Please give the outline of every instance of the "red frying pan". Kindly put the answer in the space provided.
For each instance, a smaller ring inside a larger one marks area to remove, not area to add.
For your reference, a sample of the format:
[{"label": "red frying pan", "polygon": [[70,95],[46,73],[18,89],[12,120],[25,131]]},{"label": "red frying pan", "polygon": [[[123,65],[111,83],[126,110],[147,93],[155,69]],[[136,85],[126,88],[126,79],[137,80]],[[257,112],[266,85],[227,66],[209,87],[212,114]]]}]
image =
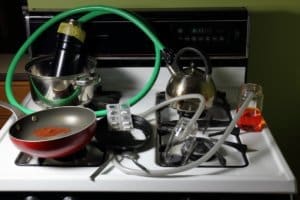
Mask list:
[{"label": "red frying pan", "polygon": [[20,112],[15,108],[4,102],[0,101],[0,106],[1,106],[10,110],[17,116],[18,120],[10,127],[9,132],[10,139],[18,149],[30,155],[45,158],[51,158],[64,157],[80,150],[89,143],[94,135],[96,128],[96,116],[94,112],[88,108],[73,106],[68,106],[48,109],[36,112],[26,116],[20,117]]}]

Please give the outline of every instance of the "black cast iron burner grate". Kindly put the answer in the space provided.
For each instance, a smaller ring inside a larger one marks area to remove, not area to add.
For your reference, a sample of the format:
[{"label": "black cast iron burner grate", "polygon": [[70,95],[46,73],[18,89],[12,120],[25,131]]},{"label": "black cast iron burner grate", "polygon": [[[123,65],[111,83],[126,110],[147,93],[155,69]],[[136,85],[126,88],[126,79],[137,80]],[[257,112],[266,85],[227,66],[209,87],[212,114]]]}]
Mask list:
[{"label": "black cast iron burner grate", "polygon": [[[197,122],[198,122],[198,127],[201,134],[197,135],[197,145],[189,160],[192,161],[198,159],[210,149],[218,140],[218,139],[223,133],[226,127],[232,119],[230,112],[230,107],[227,102],[225,93],[219,91],[215,100],[212,109],[204,111]],[[206,162],[201,164],[199,167],[212,167],[233,168],[244,167],[248,166],[249,162],[246,154],[247,150],[247,146],[242,143],[239,136],[240,132],[239,128],[234,128],[232,132],[220,149],[215,155]],[[193,115],[189,113],[182,113],[170,107],[166,107],[156,112],[157,126],[156,149],[156,163],[161,166],[166,167],[173,167],[180,166],[180,162],[177,163],[175,158],[174,162],[169,163],[165,162],[163,154],[172,130],[175,126],[180,116],[189,117]],[[156,98],[156,103],[158,104],[165,100],[165,92],[158,92]]]}]

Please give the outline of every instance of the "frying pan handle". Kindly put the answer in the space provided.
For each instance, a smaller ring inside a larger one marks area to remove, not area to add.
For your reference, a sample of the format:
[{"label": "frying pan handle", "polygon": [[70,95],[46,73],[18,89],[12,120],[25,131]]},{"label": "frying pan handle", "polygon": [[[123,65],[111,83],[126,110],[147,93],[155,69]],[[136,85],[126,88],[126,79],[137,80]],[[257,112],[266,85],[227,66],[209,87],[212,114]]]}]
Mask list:
[{"label": "frying pan handle", "polygon": [[14,115],[16,118],[17,119],[21,118],[21,117],[25,115],[19,110],[15,107],[5,102],[0,100],[0,107],[2,107],[6,109],[11,111]]}]

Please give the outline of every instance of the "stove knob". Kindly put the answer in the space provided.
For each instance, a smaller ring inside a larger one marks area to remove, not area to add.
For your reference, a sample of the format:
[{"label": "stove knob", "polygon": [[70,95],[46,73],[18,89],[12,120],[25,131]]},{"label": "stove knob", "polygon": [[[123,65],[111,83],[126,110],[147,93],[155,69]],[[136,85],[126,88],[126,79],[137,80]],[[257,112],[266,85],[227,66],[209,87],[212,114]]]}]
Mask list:
[{"label": "stove knob", "polygon": [[61,200],[79,200],[79,199],[73,196],[66,196]]},{"label": "stove knob", "polygon": [[25,200],[40,200],[38,197],[34,196],[28,196],[23,199]]}]

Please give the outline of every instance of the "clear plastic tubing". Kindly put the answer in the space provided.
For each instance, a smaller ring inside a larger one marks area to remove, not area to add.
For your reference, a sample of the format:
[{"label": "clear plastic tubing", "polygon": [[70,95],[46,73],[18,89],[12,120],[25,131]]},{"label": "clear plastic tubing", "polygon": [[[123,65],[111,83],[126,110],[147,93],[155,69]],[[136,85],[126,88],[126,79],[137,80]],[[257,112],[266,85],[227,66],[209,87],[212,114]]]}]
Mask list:
[{"label": "clear plastic tubing", "polygon": [[[114,166],[124,173],[131,175],[135,175],[151,177],[160,177],[172,174],[174,174],[189,170],[198,166],[202,163],[206,161],[217,152],[234,128],[236,123],[241,116],[245,109],[248,105],[254,94],[250,92],[238,111],[230,123],[227,127],[224,133],[211,149],[203,156],[197,160],[187,164],[186,165],[173,168],[164,169],[160,170],[152,170],[148,169],[148,172],[143,171],[138,169],[134,169],[126,167],[120,163],[120,161],[116,158],[113,159]],[[204,108],[204,100],[203,96],[195,94],[190,95],[185,95],[171,99],[160,104],[141,114],[145,116],[175,101],[194,98],[199,98],[201,102],[196,112],[190,122],[190,124],[194,123],[200,115]],[[196,119],[196,117],[199,113],[199,115]]]}]

